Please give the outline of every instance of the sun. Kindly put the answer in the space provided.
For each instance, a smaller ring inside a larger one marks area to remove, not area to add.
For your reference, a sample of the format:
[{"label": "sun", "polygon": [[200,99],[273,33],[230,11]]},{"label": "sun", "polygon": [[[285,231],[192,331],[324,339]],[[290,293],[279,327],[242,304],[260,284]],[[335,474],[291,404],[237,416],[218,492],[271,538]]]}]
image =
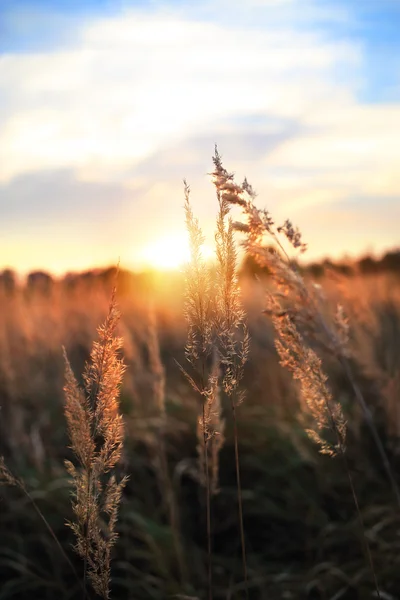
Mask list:
[{"label": "sun", "polygon": [[[159,270],[177,270],[190,260],[190,250],[187,235],[183,234],[177,234],[160,237],[146,245],[140,254],[141,261],[145,266]],[[207,246],[203,244],[202,249],[203,257],[208,261],[213,254],[211,249]]]}]

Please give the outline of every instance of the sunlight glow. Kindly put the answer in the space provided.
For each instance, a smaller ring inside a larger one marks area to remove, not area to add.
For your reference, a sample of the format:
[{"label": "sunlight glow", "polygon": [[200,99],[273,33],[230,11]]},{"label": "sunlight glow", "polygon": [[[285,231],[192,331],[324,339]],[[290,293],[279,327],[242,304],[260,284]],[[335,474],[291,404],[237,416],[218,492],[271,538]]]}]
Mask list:
[{"label": "sunlight glow", "polygon": [[[145,247],[141,253],[140,257],[143,263],[148,267],[160,270],[172,270],[180,268],[186,263],[190,261],[190,252],[188,239],[186,234],[177,234],[164,237],[154,240]],[[202,253],[205,260],[210,260],[213,256],[213,251],[208,245],[202,245]]]}]

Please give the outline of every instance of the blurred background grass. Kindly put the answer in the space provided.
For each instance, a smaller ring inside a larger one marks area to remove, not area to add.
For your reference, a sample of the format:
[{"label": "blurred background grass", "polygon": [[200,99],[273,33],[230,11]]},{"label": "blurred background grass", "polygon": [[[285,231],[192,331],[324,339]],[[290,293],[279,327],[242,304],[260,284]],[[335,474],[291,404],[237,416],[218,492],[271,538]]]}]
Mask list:
[{"label": "blurred background grass", "polygon": [[[161,599],[182,594],[203,597],[207,585],[203,495],[195,477],[197,401],[175,363],[184,361],[183,277],[177,273],[135,275],[121,271],[118,282],[118,299],[122,314],[119,334],[124,337],[124,358],[128,367],[122,392],[122,409],[126,423],[126,443],[121,472],[131,475],[122,503],[113,569],[113,598]],[[268,276],[248,260],[242,265],[241,286],[251,334],[251,353],[245,376],[246,399],[239,412],[243,500],[251,598],[280,599],[361,599],[374,597],[370,576],[363,556],[358,523],[346,477],[340,461],[321,456],[307,438],[300,423],[297,390],[289,375],[278,364],[270,323],[262,311]],[[0,450],[14,474],[22,478],[80,574],[82,567],[72,550],[72,536],[64,521],[71,519],[70,490],[63,463],[69,452],[63,413],[63,344],[76,374],[81,373],[98,326],[106,316],[115,269],[72,275],[56,280],[43,273],[30,274],[26,282],[18,282],[12,272],[3,272],[0,279]],[[356,263],[311,265],[306,271],[323,287],[327,305],[340,301],[350,317],[354,372],[374,417],[396,476],[399,472],[400,400],[400,275],[397,253],[390,253],[379,262],[368,257]],[[321,354],[335,398],[342,403],[348,422],[348,455],[384,600],[400,598],[400,516],[370,435],[340,368],[331,356]],[[3,487],[0,499],[0,598],[71,599],[80,595],[68,566],[33,509],[20,490]],[[226,443],[221,454],[221,491],[212,505],[215,598],[240,598],[243,591],[238,530],[232,432],[227,409]],[[157,410],[154,402],[149,340],[153,312],[156,317],[161,359],[166,371],[166,401],[168,416],[166,440],[169,466],[178,500],[188,579],[181,584],[165,499],[157,467]]]}]

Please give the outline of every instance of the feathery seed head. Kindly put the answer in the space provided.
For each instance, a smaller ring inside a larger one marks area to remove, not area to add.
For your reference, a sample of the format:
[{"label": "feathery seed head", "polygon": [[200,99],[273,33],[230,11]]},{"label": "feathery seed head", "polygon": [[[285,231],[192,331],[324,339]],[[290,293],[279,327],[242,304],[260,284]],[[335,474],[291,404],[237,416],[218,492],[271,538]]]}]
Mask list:
[{"label": "feathery seed head", "polygon": [[73,510],[75,518],[69,525],[76,537],[75,551],[83,558],[94,590],[105,599],[109,598],[111,551],[117,537],[115,530],[119,505],[126,478],[117,483],[114,476],[109,474],[121,457],[123,441],[123,420],[119,412],[119,393],[125,367],[118,355],[122,342],[115,334],[119,318],[114,289],[108,314],[104,324],[98,329],[99,339],[93,344],[90,360],[86,366],[84,374],[84,391],[79,387],[64,350],[66,366],[65,375],[65,412],[72,449],[78,461],[79,467],[75,467],[70,461],[66,461],[66,468],[74,484]]}]

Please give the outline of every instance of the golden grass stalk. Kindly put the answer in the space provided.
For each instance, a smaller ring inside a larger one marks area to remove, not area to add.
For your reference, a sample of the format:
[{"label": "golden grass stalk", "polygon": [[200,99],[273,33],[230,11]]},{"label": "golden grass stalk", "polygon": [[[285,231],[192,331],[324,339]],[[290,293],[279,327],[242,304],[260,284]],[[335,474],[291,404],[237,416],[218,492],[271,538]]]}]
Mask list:
[{"label": "golden grass stalk", "polygon": [[194,369],[194,376],[182,369],[191,385],[202,397],[202,409],[198,419],[198,448],[201,482],[206,486],[209,557],[209,566],[211,558],[211,548],[210,497],[218,492],[219,466],[219,453],[224,441],[224,421],[221,414],[220,386],[230,400],[234,425],[235,458],[240,532],[246,597],[248,597],[248,583],[240,474],[237,416],[236,409],[244,395],[238,390],[249,349],[249,338],[243,309],[241,305],[237,273],[237,253],[233,222],[229,215],[230,209],[229,199],[233,186],[230,175],[223,169],[219,154],[215,151],[213,181],[216,188],[219,208],[215,238],[217,262],[216,277],[212,276],[201,256],[201,249],[204,239],[198,221],[193,214],[189,199],[190,190],[185,182],[185,214],[191,249],[191,260],[186,272],[186,295],[185,312],[188,323],[188,342],[186,348],[186,357]]},{"label": "golden grass stalk", "polygon": [[[204,398],[203,403],[203,409],[201,415],[199,415],[197,429],[199,465],[199,476],[201,484],[207,486],[206,480],[208,472],[210,491],[211,495],[215,495],[219,493],[219,454],[224,442],[225,421],[222,417],[222,413],[219,378],[220,378],[220,362],[217,351],[214,351],[212,359],[212,365],[210,373],[208,377],[208,387],[203,393]],[[204,438],[206,438],[206,444],[204,444]]]},{"label": "golden grass stalk", "polygon": [[[281,315],[274,314],[272,318],[277,336],[275,345],[280,359],[280,364],[291,372],[294,379],[299,380],[302,403],[305,410],[313,418],[313,428],[307,428],[306,432],[312,440],[319,445],[321,453],[333,456],[345,451],[346,431],[346,424],[340,403],[335,402],[327,386],[327,377],[322,369],[321,361],[313,350],[307,346],[292,320],[287,314]],[[330,430],[334,435],[334,441],[327,440],[324,434],[326,430]]]},{"label": "golden grass stalk", "polygon": [[[300,334],[298,328],[302,328],[311,337],[320,341],[322,332],[329,347],[339,359],[363,409],[394,490],[399,499],[397,488],[382,444],[366,404],[352,374],[347,358],[348,324],[340,308],[336,316],[335,329],[330,329],[319,308],[320,298],[316,290],[311,294],[298,270],[296,260],[290,258],[284,242],[300,253],[306,250],[299,230],[287,219],[282,226],[277,226],[268,211],[257,208],[254,202],[256,194],[245,178],[242,185],[235,184],[233,175],[224,170],[217,152],[213,161],[217,167],[215,175],[216,185],[224,190],[226,203],[240,207],[246,220],[235,224],[235,228],[246,235],[244,247],[263,266],[267,266],[276,285],[275,293],[270,294],[267,312],[271,314],[277,337],[276,346],[282,365],[288,368],[299,382],[303,401],[314,421],[314,427],[306,430],[309,436],[319,444],[321,452],[334,456],[339,454],[343,459],[354,501],[362,530],[363,543],[373,578],[377,596],[380,597],[374,566],[359,506],[345,452],[345,441],[346,427],[340,404],[334,402],[326,384],[327,380],[319,359]],[[324,434],[327,429],[333,433],[334,442],[327,440]],[[265,245],[268,240],[272,241],[274,250]]]},{"label": "golden grass stalk", "polygon": [[123,362],[118,355],[123,341],[114,335],[120,316],[117,308],[114,288],[107,318],[104,323],[98,330],[99,340],[93,344],[90,359],[83,374],[84,388],[79,387],[65,353],[65,413],[71,445],[78,465],[66,460],[66,468],[72,479],[74,490],[73,510],[75,518],[68,524],[74,532],[76,539],[75,550],[84,562],[84,587],[88,576],[96,593],[104,599],[108,599],[110,592],[110,573],[111,551],[117,539],[116,526],[121,495],[127,480],[126,476],[118,482],[113,471],[121,456],[123,441],[123,424],[122,417],[119,413],[119,399],[120,387],[125,368]]},{"label": "golden grass stalk", "polygon": [[[312,429],[307,428],[306,432],[312,441],[319,445],[320,452],[334,457],[339,455],[343,461],[353,499],[359,520],[363,547],[372,575],[377,597],[381,598],[371,552],[365,533],[365,528],[363,519],[346,455],[346,424],[340,404],[334,401],[327,385],[327,377],[322,369],[321,361],[312,349],[307,346],[290,317],[286,314],[281,316],[273,315],[273,321],[278,337],[276,345],[281,365],[289,370],[295,379],[300,382],[301,397],[313,419],[314,425]],[[333,441],[329,441],[324,434],[329,429],[333,436]]]},{"label": "golden grass stalk", "polygon": [[249,346],[249,337],[245,319],[245,314],[241,305],[238,278],[238,262],[236,244],[232,219],[229,214],[231,206],[229,200],[237,190],[232,176],[224,168],[218,152],[215,147],[213,180],[216,190],[219,209],[217,220],[217,228],[215,236],[217,261],[217,292],[216,325],[219,341],[220,360],[223,372],[222,379],[222,386],[230,400],[233,419],[237,492],[244,581],[246,598],[249,597],[243,514],[242,496],[240,472],[237,415],[237,407],[243,398],[243,394],[239,392],[239,385],[243,375],[244,366],[248,358]]},{"label": "golden grass stalk", "polygon": [[203,365],[211,353],[212,345],[212,337],[213,311],[210,274],[202,255],[202,246],[205,240],[197,218],[194,216],[190,202],[190,188],[184,181],[185,202],[184,206],[187,231],[189,235],[190,251],[190,262],[186,265],[185,274],[186,289],[185,294],[185,315],[188,326],[187,342],[185,350],[186,358],[196,370],[199,364]]},{"label": "golden grass stalk", "polygon": [[[207,548],[208,560],[208,598],[213,599],[212,568],[211,495],[218,490],[215,480],[218,470],[219,451],[222,445],[224,424],[221,418],[218,387],[219,371],[219,360],[214,351],[215,332],[213,278],[202,256],[202,246],[204,239],[198,220],[194,215],[190,203],[190,188],[184,181],[186,227],[189,235],[191,259],[186,268],[185,316],[188,324],[188,336],[185,352],[186,358],[191,366],[192,374],[180,366],[183,373],[195,391],[201,396],[201,408],[197,427],[200,474],[200,482],[204,483],[206,492]],[[210,357],[213,364],[209,367]],[[210,478],[210,466],[212,475]]]},{"label": "golden grass stalk", "polygon": [[[327,322],[321,310],[322,298],[315,287],[311,290],[307,286],[298,268],[296,259],[291,258],[285,247],[285,242],[300,254],[306,251],[307,246],[302,240],[300,231],[287,219],[282,226],[277,226],[269,212],[264,209],[260,209],[255,205],[256,193],[246,179],[241,185],[235,183],[230,175],[230,193],[226,195],[226,200],[232,205],[240,207],[244,221],[234,223],[235,229],[245,234],[244,247],[257,261],[262,266],[267,266],[273,276],[276,286],[274,297],[280,307],[278,312],[290,314],[297,325],[306,331],[309,336],[325,344],[337,358],[342,367],[357,400],[361,407],[367,424],[371,432],[398,505],[400,508],[400,491],[392,471],[387,455],[368,406],[356,381],[348,359],[350,352],[347,342],[348,324],[339,310],[336,316],[335,326],[331,327]],[[272,251],[266,244],[271,242],[277,251]]]}]

